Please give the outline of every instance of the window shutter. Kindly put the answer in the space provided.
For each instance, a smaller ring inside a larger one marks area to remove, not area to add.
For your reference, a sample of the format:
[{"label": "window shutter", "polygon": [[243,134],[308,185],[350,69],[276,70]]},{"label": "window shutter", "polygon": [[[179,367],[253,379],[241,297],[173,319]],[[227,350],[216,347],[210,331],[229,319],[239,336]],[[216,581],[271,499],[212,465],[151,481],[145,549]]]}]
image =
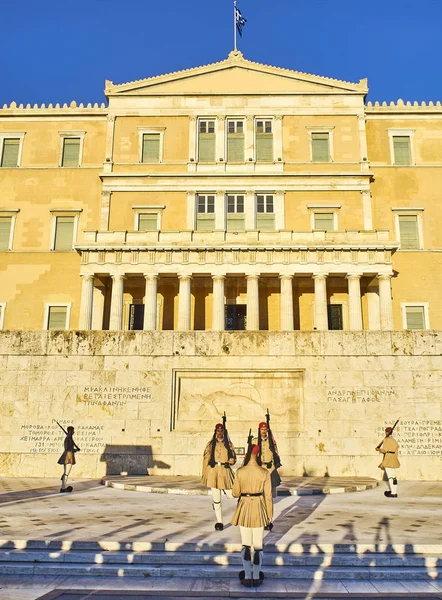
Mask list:
[{"label": "window shutter", "polygon": [[332,231],[334,230],[334,217],[333,213],[316,213],[314,216],[314,223],[315,229],[321,230]]},{"label": "window shutter", "polygon": [[9,251],[9,243],[12,220],[12,217],[0,217],[0,251]]},{"label": "window shutter", "polygon": [[205,213],[198,213],[197,218],[197,231],[214,231],[215,227],[215,217],[213,213],[209,214]]},{"label": "window shutter", "polygon": [[256,133],[256,158],[257,162],[273,162],[273,134],[263,133]]},{"label": "window shutter", "polygon": [[66,326],[67,308],[65,307],[61,307],[52,306],[49,307],[48,326],[48,330],[65,330]]},{"label": "window shutter", "polygon": [[312,133],[312,162],[330,162],[329,139],[329,133]]},{"label": "window shutter", "polygon": [[406,136],[393,136],[394,157],[394,161],[395,165],[411,165],[411,154],[410,137]]},{"label": "window shutter", "polygon": [[143,134],[143,146],[142,163],[158,163],[160,160],[160,134]]},{"label": "window shutter", "polygon": [[414,215],[399,215],[399,224],[401,247],[403,249],[419,249],[419,241],[418,234],[417,217]]},{"label": "window shutter", "polygon": [[266,231],[275,230],[275,218],[274,214],[268,213],[258,213],[257,216],[257,228],[261,230]]},{"label": "window shutter", "polygon": [[233,133],[228,135],[228,141],[227,158],[228,162],[244,162],[244,134]]},{"label": "window shutter", "polygon": [[199,153],[198,160],[201,162],[215,162],[215,135],[211,133],[199,133]]},{"label": "window shutter", "polygon": [[74,217],[56,217],[56,228],[54,250],[72,250],[73,240]]},{"label": "window shutter", "polygon": [[79,167],[80,138],[65,138],[63,142],[63,148],[62,167]]},{"label": "window shutter", "polygon": [[138,231],[158,231],[158,214],[151,214],[145,213],[147,214],[139,214],[138,225]]},{"label": "window shutter", "polygon": [[420,306],[413,307],[409,306],[406,309],[406,313],[407,329],[425,329],[424,307]]},{"label": "window shutter", "polygon": [[243,213],[231,213],[227,215],[227,231],[231,232],[232,231],[245,231],[245,218]]},{"label": "window shutter", "polygon": [[3,148],[2,161],[1,166],[5,168],[13,168],[18,166],[18,159],[20,143],[20,139],[4,139]]}]

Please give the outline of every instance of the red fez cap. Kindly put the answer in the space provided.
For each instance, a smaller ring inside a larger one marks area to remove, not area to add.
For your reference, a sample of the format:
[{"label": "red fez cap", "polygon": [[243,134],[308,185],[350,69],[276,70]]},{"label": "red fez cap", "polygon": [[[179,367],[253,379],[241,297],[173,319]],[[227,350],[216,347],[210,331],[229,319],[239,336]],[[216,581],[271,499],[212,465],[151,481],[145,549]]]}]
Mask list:
[{"label": "red fez cap", "polygon": [[219,429],[219,428],[224,430],[224,425],[222,423],[218,423],[215,425],[215,429]]},{"label": "red fez cap", "polygon": [[260,428],[264,427],[264,426],[268,428],[268,426],[267,422],[260,422],[258,427]]},{"label": "red fez cap", "polygon": [[254,445],[252,448],[252,454],[256,454],[255,455],[259,453],[259,447],[258,445]]},{"label": "red fez cap", "polygon": [[392,427],[387,427],[385,430],[387,434],[391,434],[393,430]]}]

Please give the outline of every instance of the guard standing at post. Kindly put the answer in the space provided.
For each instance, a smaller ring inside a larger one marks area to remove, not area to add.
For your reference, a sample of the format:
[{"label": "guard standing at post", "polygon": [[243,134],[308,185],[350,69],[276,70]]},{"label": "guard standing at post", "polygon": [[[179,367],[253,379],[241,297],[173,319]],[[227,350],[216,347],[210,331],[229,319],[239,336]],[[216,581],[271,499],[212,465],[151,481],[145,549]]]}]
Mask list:
[{"label": "guard standing at post", "polygon": [[68,426],[67,431],[57,422],[66,434],[66,437],[64,441],[64,451],[57,463],[63,466],[63,474],[61,478],[61,484],[60,493],[69,492],[73,491],[73,486],[66,486],[67,481],[71,471],[72,466],[76,464],[75,453],[81,449],[74,443],[73,435],[75,431],[73,426]]},{"label": "guard standing at post", "polygon": [[257,464],[257,458],[259,451],[259,446],[250,444],[243,466],[237,470],[232,491],[233,496],[239,498],[236,510],[230,523],[240,526],[242,547],[241,554],[244,570],[240,572],[239,577],[242,585],[249,587],[261,585],[264,578],[261,568],[263,559],[263,542],[264,528],[271,523],[273,516],[273,504],[270,472]]},{"label": "guard standing at post", "polygon": [[396,469],[400,467],[400,463],[398,459],[398,449],[399,447],[397,441],[391,436],[397,423],[393,428],[388,426],[385,430],[386,437],[376,448],[377,451],[383,454],[383,460],[379,466],[385,470],[389,487],[389,490],[384,492],[384,496],[391,498],[398,498],[397,489],[397,484]]},{"label": "guard standing at post", "polygon": [[202,483],[211,489],[216,520],[215,529],[221,531],[223,527],[221,495],[222,490],[228,498],[232,498],[231,490],[234,482],[234,473],[230,467],[236,463],[236,455],[225,426],[226,418],[224,413],[223,422],[216,424],[212,439],[207,443],[204,453],[202,475]]},{"label": "guard standing at post", "polygon": [[270,415],[267,409],[266,422],[259,423],[258,430],[258,437],[253,439],[253,443],[259,445],[259,452],[257,458],[257,463],[267,469],[271,475],[272,491],[273,498],[275,498],[277,494],[276,488],[280,485],[281,481],[278,470],[281,466],[281,462],[276,443],[270,428]]}]

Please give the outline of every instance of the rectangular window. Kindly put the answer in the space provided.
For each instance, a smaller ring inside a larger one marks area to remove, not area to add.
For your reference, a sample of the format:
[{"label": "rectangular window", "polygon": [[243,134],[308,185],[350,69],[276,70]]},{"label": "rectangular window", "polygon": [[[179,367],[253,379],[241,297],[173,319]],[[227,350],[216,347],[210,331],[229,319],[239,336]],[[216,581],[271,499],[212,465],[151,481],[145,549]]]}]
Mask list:
[{"label": "rectangular window", "polygon": [[312,151],[312,162],[330,162],[330,154],[329,133],[325,132],[320,132],[314,133],[314,131],[311,135]]},{"label": "rectangular window", "polygon": [[147,134],[143,134],[142,161],[144,163],[160,163],[160,133],[149,133]]},{"label": "rectangular window", "polygon": [[215,143],[216,139],[215,132],[215,120],[200,120],[199,123],[198,152],[198,160],[201,162],[215,162]]},{"label": "rectangular window", "polygon": [[425,320],[425,311],[424,306],[405,306],[406,320],[406,329],[417,330],[426,329]]},{"label": "rectangular window", "polygon": [[79,167],[80,161],[80,147],[81,139],[73,137],[67,137],[63,139],[63,145],[61,167],[74,168]]},{"label": "rectangular window", "polygon": [[12,221],[12,217],[0,217],[0,251],[8,251],[10,248],[10,241]]},{"label": "rectangular window", "polygon": [[398,215],[401,249],[415,250],[419,249],[419,237],[417,215]]},{"label": "rectangular window", "polygon": [[328,314],[328,326],[329,330],[343,330],[343,308],[341,304],[330,304],[327,306]]},{"label": "rectangular window", "polygon": [[245,229],[244,199],[244,195],[227,195],[227,231],[244,231]]},{"label": "rectangular window", "polygon": [[334,213],[314,213],[314,229],[320,230],[333,231],[334,229]]},{"label": "rectangular window", "polygon": [[67,328],[68,306],[48,306],[47,321],[47,330],[66,330]]},{"label": "rectangular window", "polygon": [[257,206],[257,228],[261,230],[275,230],[274,198],[273,195],[263,195],[259,194],[256,196]]},{"label": "rectangular window", "polygon": [[4,138],[1,156],[1,167],[6,168],[13,168],[18,167],[19,157],[20,144],[21,140],[17,138]]},{"label": "rectangular window", "polygon": [[138,216],[138,231],[158,231],[158,213],[139,213]]},{"label": "rectangular window", "polygon": [[71,216],[57,216],[55,222],[55,227],[54,250],[59,251],[67,251],[72,250],[73,242],[74,225],[75,217]]},{"label": "rectangular window", "polygon": [[273,126],[272,120],[256,120],[256,162],[273,162]]},{"label": "rectangular window", "polygon": [[197,231],[213,231],[215,227],[215,195],[197,195]]},{"label": "rectangular window", "polygon": [[411,150],[411,140],[409,136],[393,136],[393,140],[394,162],[395,165],[412,165]]},{"label": "rectangular window", "polygon": [[244,135],[244,122],[240,120],[229,120],[227,126],[227,158],[228,162],[244,162],[244,144],[245,140]]}]

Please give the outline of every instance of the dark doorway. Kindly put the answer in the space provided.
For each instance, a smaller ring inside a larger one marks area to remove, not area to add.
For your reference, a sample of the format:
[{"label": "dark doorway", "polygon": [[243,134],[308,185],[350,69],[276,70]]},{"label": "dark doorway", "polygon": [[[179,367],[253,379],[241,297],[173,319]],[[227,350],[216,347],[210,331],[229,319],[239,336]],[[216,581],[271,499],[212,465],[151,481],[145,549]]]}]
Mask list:
[{"label": "dark doorway", "polygon": [[130,304],[129,325],[129,330],[143,330],[144,314],[144,304]]},{"label": "dark doorway", "polygon": [[246,330],[246,323],[247,319],[246,314],[246,305],[225,305],[225,330]]},{"label": "dark doorway", "polygon": [[342,305],[340,304],[333,304],[328,306],[328,326],[329,330],[343,330],[343,326]]}]

